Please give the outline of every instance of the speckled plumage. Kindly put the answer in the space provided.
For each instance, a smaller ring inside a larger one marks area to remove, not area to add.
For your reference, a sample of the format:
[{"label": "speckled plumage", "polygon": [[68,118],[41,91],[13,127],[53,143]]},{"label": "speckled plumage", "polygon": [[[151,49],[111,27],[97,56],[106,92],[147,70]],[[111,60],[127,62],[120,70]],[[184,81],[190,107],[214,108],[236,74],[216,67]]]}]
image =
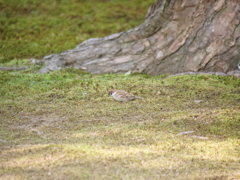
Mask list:
[{"label": "speckled plumage", "polygon": [[129,101],[134,100],[138,98],[139,99],[144,99],[144,98],[137,96],[136,96],[131,93],[125,92],[127,91],[119,90],[112,90],[109,92],[109,96],[110,95],[117,101],[121,101],[121,102],[125,101]]}]

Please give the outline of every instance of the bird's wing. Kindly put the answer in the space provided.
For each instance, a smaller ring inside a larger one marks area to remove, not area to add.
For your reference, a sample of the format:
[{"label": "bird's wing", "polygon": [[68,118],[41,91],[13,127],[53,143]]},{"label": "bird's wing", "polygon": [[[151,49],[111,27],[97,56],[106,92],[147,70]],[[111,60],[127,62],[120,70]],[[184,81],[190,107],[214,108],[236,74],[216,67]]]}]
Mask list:
[{"label": "bird's wing", "polygon": [[134,97],[134,95],[125,91],[118,91],[118,95],[122,97],[123,98],[127,98]]}]

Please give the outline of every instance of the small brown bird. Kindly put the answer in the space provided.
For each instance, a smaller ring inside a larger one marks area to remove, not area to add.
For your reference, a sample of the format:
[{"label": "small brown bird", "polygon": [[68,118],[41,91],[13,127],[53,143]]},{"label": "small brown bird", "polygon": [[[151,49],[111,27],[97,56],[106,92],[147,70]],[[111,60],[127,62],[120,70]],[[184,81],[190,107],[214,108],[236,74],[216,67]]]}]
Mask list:
[{"label": "small brown bird", "polygon": [[121,90],[112,90],[109,92],[109,96],[110,95],[117,101],[123,102],[124,101],[129,101],[134,100],[138,98],[139,99],[144,99],[144,98],[137,96],[134,95],[125,91]]}]

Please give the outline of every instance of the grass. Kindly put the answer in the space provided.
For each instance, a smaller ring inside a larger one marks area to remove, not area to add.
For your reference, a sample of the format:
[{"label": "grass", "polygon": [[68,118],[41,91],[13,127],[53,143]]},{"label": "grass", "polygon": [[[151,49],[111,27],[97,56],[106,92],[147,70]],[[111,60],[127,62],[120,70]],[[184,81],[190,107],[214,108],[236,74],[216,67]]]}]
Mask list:
[{"label": "grass", "polygon": [[[240,112],[239,108],[240,98],[240,79],[229,77],[198,75],[191,75],[168,77],[164,75],[151,77],[145,74],[122,75],[110,74],[94,75],[72,69],[65,69],[45,74],[33,73],[40,69],[42,65],[36,65],[27,70],[21,71],[0,71],[0,179],[14,179],[18,180],[35,179],[172,179],[240,179],[240,141]],[[58,53],[74,47],[88,38],[106,36],[110,34],[130,29],[143,21],[147,8],[153,1],[102,0],[94,1],[68,0],[43,1],[31,0],[0,0],[0,39],[4,43],[0,43],[0,66],[29,66],[28,58],[39,58],[52,53]],[[113,88],[125,90],[145,98],[125,103],[116,102],[108,95],[108,91]],[[193,133],[182,135],[178,133],[194,130]]]},{"label": "grass", "polygon": [[143,22],[148,7],[154,0],[141,1],[137,0],[90,0],[86,1],[80,0],[55,0],[51,1],[45,0],[21,0],[17,1],[13,0],[0,0],[0,54],[0,62],[6,62],[13,59],[36,58],[41,58],[46,55],[59,53],[75,47],[83,41],[95,37],[103,37],[115,33],[128,30]]},{"label": "grass", "polygon": [[[33,74],[34,68],[19,72],[1,72],[1,124],[0,129],[1,149],[0,162],[1,166],[0,175],[1,179],[232,179],[239,179],[239,158],[240,116],[239,107],[240,79],[233,77],[228,77],[197,75],[190,75],[175,77],[158,76],[152,77],[145,74],[134,74],[129,76],[112,74],[94,75],[71,69],[66,69],[45,74]],[[137,100],[125,103],[117,102],[107,95],[110,88],[123,89],[145,98],[144,100]],[[194,131],[191,135],[178,135],[179,132]],[[199,103],[193,100],[204,100]],[[22,64],[27,63],[23,59]]]}]

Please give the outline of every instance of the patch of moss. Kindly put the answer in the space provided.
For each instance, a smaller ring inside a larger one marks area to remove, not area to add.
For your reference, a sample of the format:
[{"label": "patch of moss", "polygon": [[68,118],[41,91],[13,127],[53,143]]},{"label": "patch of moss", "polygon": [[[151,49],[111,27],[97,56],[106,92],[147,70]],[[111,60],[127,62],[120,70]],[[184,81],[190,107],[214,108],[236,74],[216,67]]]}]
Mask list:
[{"label": "patch of moss", "polygon": [[140,2],[137,0],[130,0],[92,1],[63,0],[59,1],[55,0],[50,2],[46,0],[39,1],[35,0],[21,0],[16,2],[12,0],[6,1],[1,0],[0,3],[1,10],[0,21],[0,38],[2,42],[0,46],[0,62],[6,62],[12,59],[33,58],[41,58],[46,55],[59,53],[73,48],[85,40],[95,37],[102,37],[119,32],[128,30],[140,24],[143,20],[148,7],[154,1],[150,0]]}]

